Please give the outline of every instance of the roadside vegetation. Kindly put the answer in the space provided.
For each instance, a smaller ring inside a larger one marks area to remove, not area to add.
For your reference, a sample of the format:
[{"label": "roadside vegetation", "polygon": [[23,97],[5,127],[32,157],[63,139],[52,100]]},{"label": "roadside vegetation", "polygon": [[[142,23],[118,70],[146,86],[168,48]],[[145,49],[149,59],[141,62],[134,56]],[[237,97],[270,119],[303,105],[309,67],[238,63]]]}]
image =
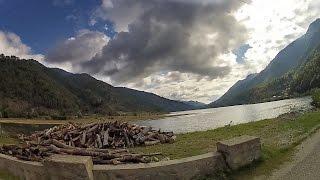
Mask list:
[{"label": "roadside vegetation", "polygon": [[320,89],[315,89],[312,94],[312,101],[313,99],[312,104],[318,108],[320,108]]}]

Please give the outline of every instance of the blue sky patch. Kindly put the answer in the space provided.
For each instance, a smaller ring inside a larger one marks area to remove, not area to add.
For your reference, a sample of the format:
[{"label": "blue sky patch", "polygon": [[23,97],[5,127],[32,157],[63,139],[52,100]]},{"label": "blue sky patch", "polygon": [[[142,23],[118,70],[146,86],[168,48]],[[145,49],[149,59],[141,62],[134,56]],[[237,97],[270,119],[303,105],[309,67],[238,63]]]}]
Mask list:
[{"label": "blue sky patch", "polygon": [[239,48],[232,51],[237,57],[236,59],[237,63],[241,64],[244,63],[245,57],[246,52],[250,49],[253,48],[248,44],[243,44],[245,45],[241,45]]}]

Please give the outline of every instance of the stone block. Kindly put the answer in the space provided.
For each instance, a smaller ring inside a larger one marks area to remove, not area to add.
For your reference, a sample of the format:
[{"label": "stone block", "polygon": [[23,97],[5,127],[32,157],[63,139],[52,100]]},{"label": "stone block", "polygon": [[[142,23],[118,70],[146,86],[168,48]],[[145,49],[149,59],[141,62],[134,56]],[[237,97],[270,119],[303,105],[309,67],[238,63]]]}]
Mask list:
[{"label": "stone block", "polygon": [[91,157],[81,156],[59,155],[53,155],[45,160],[43,163],[48,175],[49,176],[51,180],[75,180],[73,179],[82,180],[93,180],[93,164],[92,159]]},{"label": "stone block", "polygon": [[251,136],[246,136],[246,135],[227,140],[218,142],[217,145],[217,151],[223,154],[228,165],[232,170],[236,170],[240,168],[250,164],[254,161],[259,159],[261,156],[261,145],[260,138]]}]

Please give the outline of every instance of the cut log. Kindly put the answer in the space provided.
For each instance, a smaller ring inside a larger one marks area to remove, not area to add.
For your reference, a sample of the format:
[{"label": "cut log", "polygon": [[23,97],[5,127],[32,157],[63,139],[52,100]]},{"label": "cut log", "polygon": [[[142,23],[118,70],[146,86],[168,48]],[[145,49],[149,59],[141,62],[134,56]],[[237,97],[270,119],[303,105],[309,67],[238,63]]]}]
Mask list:
[{"label": "cut log", "polygon": [[104,132],[103,137],[103,147],[107,147],[109,144],[109,128]]},{"label": "cut log", "polygon": [[143,143],[147,146],[152,146],[160,143],[160,141],[159,140],[156,140],[152,141],[146,141]]},{"label": "cut log", "polygon": [[101,138],[99,134],[96,134],[97,142],[98,148],[102,148],[103,145],[102,144]]},{"label": "cut log", "polygon": [[74,147],[65,144],[55,139],[52,139],[52,144],[60,148],[66,148],[71,149]]},{"label": "cut log", "polygon": [[81,145],[85,145],[86,141],[86,131],[83,131],[82,135],[81,144]]}]

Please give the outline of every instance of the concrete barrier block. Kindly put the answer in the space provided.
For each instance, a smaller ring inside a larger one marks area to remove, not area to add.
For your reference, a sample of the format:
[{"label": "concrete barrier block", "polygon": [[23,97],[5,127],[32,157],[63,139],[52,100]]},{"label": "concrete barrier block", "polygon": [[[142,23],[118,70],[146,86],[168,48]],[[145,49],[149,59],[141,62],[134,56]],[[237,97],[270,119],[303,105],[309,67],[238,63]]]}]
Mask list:
[{"label": "concrete barrier block", "polygon": [[251,164],[254,160],[258,160],[261,156],[261,145],[260,138],[256,137],[250,136],[245,135],[228,140],[218,142],[217,145],[217,151],[223,154],[229,167],[233,170],[236,170],[244,166]]},{"label": "concrete barrier block", "polygon": [[4,154],[0,154],[0,169],[8,172],[15,176],[19,177],[19,179],[30,180],[47,180],[48,178],[47,174],[46,174],[44,166],[41,163],[37,162],[32,162],[20,160],[14,157],[5,155]]},{"label": "concrete barrier block", "polygon": [[217,172],[222,171],[226,169],[226,165],[224,159],[220,153],[213,152],[205,154],[182,159],[166,161],[159,162],[155,163],[143,164],[128,164],[115,166],[113,165],[94,165],[93,173],[96,180],[164,180],[178,180],[180,179],[185,180],[192,179],[206,175],[213,174]]},{"label": "concrete barrier block", "polygon": [[75,180],[73,179],[82,180],[93,180],[93,171],[92,173],[93,166],[92,157],[80,156],[58,155],[53,155],[45,160],[43,163],[48,174],[51,180]]}]

